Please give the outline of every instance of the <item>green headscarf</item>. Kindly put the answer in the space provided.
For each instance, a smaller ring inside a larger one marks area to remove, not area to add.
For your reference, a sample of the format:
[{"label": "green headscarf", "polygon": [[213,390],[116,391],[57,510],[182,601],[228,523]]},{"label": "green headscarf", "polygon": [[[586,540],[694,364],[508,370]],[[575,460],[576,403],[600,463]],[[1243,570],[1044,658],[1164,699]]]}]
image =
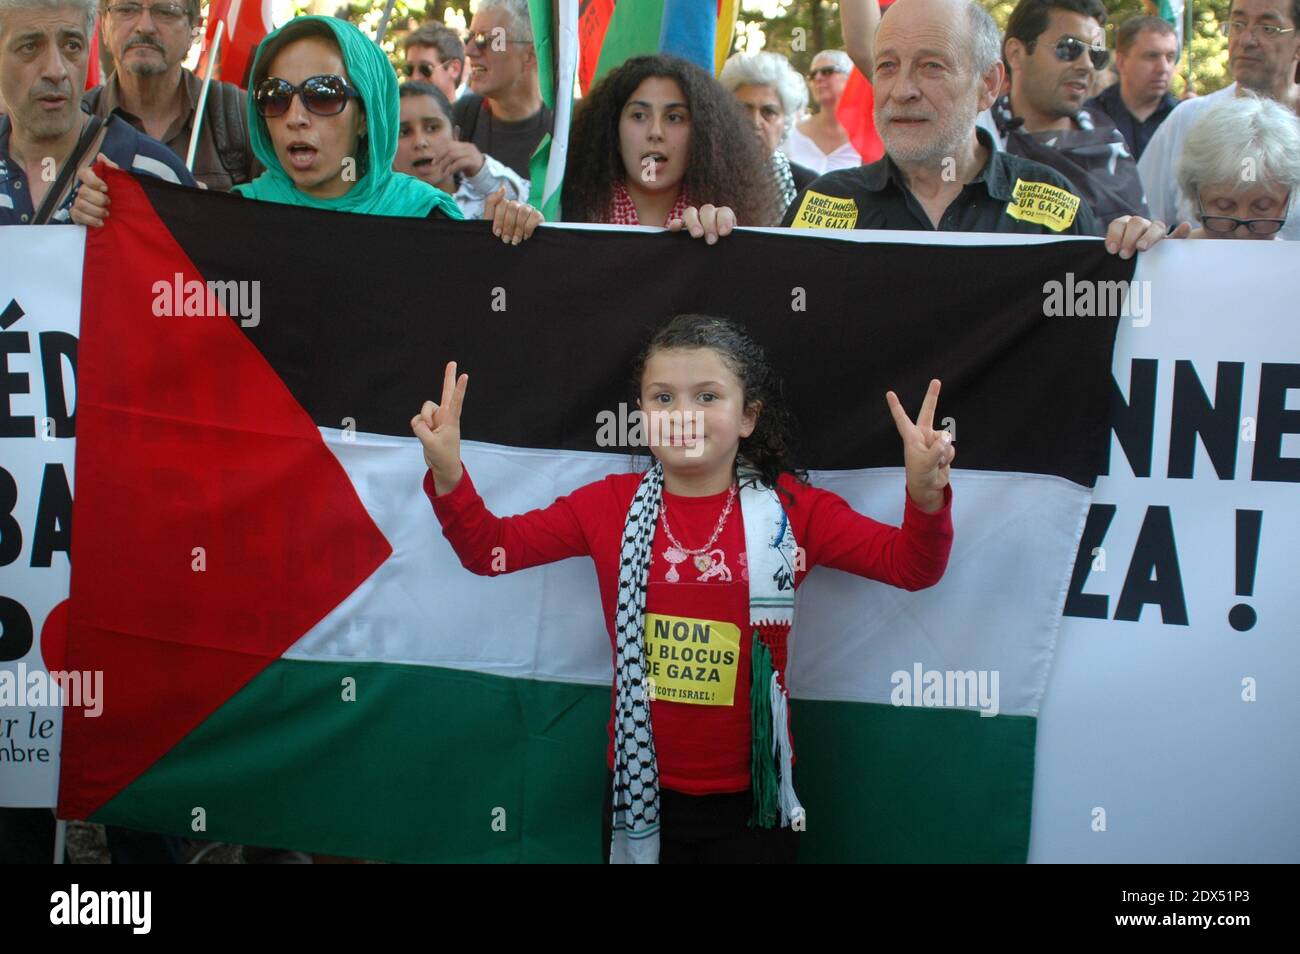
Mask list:
[{"label": "green headscarf", "polygon": [[253,151],[268,171],[250,183],[236,186],[234,190],[251,199],[346,212],[395,216],[426,217],[437,207],[451,219],[464,219],[452,197],[424,181],[392,170],[397,144],[399,108],[398,86],[395,71],[380,48],[350,22],[331,17],[299,16],[268,35],[260,44],[254,62],[253,77],[269,45],[285,30],[299,31],[304,22],[318,22],[327,26],[336,38],[351,83],[361,95],[367,126],[365,138],[367,166],[347,193],[337,198],[316,198],[298,189],[280,164],[263,118],[257,112],[251,89],[247,104]]}]

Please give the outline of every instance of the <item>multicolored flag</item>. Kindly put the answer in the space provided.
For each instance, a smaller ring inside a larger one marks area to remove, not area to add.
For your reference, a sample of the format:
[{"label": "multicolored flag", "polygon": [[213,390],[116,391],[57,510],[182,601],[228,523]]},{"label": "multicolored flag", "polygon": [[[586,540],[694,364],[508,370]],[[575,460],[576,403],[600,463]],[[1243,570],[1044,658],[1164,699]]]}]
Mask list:
[{"label": "multicolored flag", "polygon": [[[544,227],[522,248],[502,246],[486,224],[349,216],[185,189],[108,170],[114,216],[87,236],[78,377],[73,557],[64,667],[104,671],[102,716],[68,712],[63,730],[59,815],[211,839],[386,860],[598,861],[612,652],[590,563],[576,559],[488,579],[462,569],[422,493],[423,455],[408,423],[453,357],[473,377],[462,425],[466,463],[490,508],[503,515],[540,507],[592,480],[646,466],[645,450],[630,447],[628,369],[650,330],[682,310],[729,315],[748,325],[783,376],[813,480],[877,519],[898,523],[905,499],[900,442],[882,394],[892,387],[914,411],[932,376],[945,382],[938,416],[963,449],[953,478],[956,538],[945,579],[915,594],[818,567],[801,587],[789,666],[799,794],[808,811],[803,860],[1024,861],[1028,845],[1036,727],[1091,488],[1105,464],[1115,320],[1044,321],[1041,289],[1067,271],[1080,280],[1129,280],[1133,267],[1090,240],[991,246],[859,242],[743,230],[708,250],[684,235]],[[456,258],[457,277],[425,295],[379,280],[403,247]],[[322,259],[321,234],[347,256]]]},{"label": "multicolored flag", "polygon": [[738,0],[717,0],[716,4],[703,0],[583,0],[579,16],[581,43],[579,78],[583,95],[609,71],[634,56],[663,52],[683,57],[716,75],[730,51],[738,9]]},{"label": "multicolored flag", "polygon": [[530,160],[530,188],[529,203],[540,210],[547,221],[559,221],[562,184],[566,166],[573,101],[574,79],[578,63],[578,0],[530,0],[530,14],[538,65],[539,83],[543,99],[554,115],[553,130],[542,139]]}]

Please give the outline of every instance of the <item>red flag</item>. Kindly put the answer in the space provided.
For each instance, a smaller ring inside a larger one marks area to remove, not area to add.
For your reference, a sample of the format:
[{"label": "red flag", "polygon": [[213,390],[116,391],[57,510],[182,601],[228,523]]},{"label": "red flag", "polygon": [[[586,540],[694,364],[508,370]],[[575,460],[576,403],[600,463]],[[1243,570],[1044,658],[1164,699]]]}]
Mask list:
[{"label": "red flag", "polygon": [[[836,112],[837,118],[848,134],[851,143],[862,159],[863,165],[875,162],[884,155],[884,146],[875,127],[873,118],[874,94],[872,83],[855,67],[851,73]],[[882,11],[895,0],[881,0],[880,5]]]},{"label": "red flag", "polygon": [[205,30],[203,49],[197,69],[201,77],[206,70],[208,55],[214,41],[218,23],[224,21],[226,26],[218,55],[218,75],[225,81],[246,87],[254,54],[261,41],[273,28],[271,12],[271,0],[214,0]]},{"label": "red flag", "polygon": [[873,116],[874,96],[871,82],[855,67],[852,71],[836,110],[836,116],[848,134],[852,145],[861,158],[863,165],[874,162],[884,155],[883,144],[875,127]]},{"label": "red flag", "polygon": [[579,38],[579,61],[578,74],[581,93],[585,96],[589,90],[597,68],[600,52],[614,8],[616,0],[582,0],[580,6],[578,30]]},{"label": "red flag", "polygon": [[90,40],[88,59],[88,66],[85,84],[85,89],[89,90],[101,84],[100,73],[99,50],[99,24],[97,23]]}]

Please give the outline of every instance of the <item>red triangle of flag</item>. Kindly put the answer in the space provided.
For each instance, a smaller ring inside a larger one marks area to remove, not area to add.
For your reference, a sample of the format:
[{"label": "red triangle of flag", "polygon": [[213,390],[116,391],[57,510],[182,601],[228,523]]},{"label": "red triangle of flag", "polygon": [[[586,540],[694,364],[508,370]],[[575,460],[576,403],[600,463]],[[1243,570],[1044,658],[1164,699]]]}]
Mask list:
[{"label": "red triangle of flag", "polygon": [[[129,784],[334,608],[391,554],[391,546],[367,513],[342,466],[323,442],[318,428],[235,322],[227,316],[159,316],[177,304],[176,289],[204,280],[130,175],[105,169],[113,204],[107,226],[90,230],[87,241],[78,372],[76,475],[71,587],[65,666],[71,670],[103,670],[103,709],[98,719],[69,708],[64,721],[59,816],[86,818]],[[261,321],[317,322],[314,314],[263,314]]]}]

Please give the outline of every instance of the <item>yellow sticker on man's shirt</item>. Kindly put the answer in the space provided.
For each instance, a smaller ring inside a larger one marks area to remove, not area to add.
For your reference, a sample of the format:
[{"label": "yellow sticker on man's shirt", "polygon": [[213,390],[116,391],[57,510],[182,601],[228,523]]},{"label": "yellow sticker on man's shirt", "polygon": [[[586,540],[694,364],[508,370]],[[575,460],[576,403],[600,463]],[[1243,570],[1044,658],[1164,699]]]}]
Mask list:
[{"label": "yellow sticker on man's shirt", "polygon": [[797,213],[792,222],[790,227],[801,228],[850,229],[856,228],[858,216],[858,208],[854,199],[829,196],[807,189],[801,202]]},{"label": "yellow sticker on man's shirt", "polygon": [[1071,226],[1075,219],[1081,199],[1067,190],[1042,182],[1027,182],[1018,178],[1013,191],[1013,198],[1006,208],[1006,213],[1015,219],[1042,225],[1058,233]]},{"label": "yellow sticker on man's shirt", "polygon": [[729,706],[734,704],[735,686],[740,654],[740,628],[730,623],[647,613],[645,617],[645,643],[648,680],[654,699],[700,705]]}]

